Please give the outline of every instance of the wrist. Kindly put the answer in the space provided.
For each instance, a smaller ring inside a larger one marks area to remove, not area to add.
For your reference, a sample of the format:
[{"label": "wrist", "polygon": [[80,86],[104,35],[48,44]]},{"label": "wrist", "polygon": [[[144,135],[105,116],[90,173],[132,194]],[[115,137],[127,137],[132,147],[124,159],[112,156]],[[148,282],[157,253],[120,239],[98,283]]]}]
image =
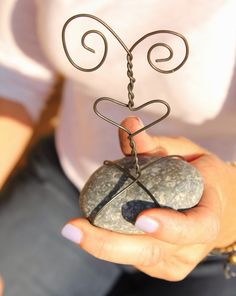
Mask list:
[{"label": "wrist", "polygon": [[227,190],[228,196],[226,209],[224,212],[224,216],[226,216],[222,229],[224,229],[223,233],[222,238],[212,251],[210,254],[213,255],[222,255],[226,256],[224,267],[224,274],[226,279],[235,278],[236,276],[236,225],[235,221],[236,201],[236,162],[232,162],[227,164],[227,168],[229,172],[229,176],[228,181],[226,185],[229,190]]},{"label": "wrist", "polygon": [[229,246],[230,246],[236,242],[236,221],[235,217],[236,209],[236,162],[229,162],[225,165],[227,165],[227,169],[226,173],[224,177],[226,181],[225,184],[225,198],[226,200],[225,207],[222,214],[222,222],[220,234],[218,239],[217,239],[215,248],[225,248]]}]

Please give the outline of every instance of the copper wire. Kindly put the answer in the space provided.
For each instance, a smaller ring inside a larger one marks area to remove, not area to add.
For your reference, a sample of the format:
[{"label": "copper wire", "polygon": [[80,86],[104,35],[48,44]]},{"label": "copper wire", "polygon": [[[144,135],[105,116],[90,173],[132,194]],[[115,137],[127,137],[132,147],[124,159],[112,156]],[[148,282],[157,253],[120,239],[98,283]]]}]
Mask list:
[{"label": "copper wire", "polygon": [[[140,181],[141,171],[149,166],[149,164],[143,168],[140,167],[134,136],[155,125],[167,117],[170,112],[170,107],[168,103],[163,100],[151,100],[139,106],[135,107],[134,101],[135,97],[133,90],[134,88],[135,80],[133,70],[133,51],[141,42],[152,35],[163,34],[171,34],[177,36],[183,41],[185,48],[185,54],[183,60],[176,67],[167,70],[161,69],[151,61],[151,54],[154,48],[161,47],[166,48],[170,55],[164,58],[159,58],[154,61],[157,63],[166,62],[172,59],[173,55],[173,49],[168,44],[161,42],[156,43],[150,47],[147,53],[147,60],[149,64],[154,70],[164,74],[167,74],[175,72],[183,66],[187,59],[189,54],[189,47],[186,38],[181,34],[171,30],[157,30],[144,35],[135,42],[129,49],[117,34],[112,29],[112,28],[99,18],[90,14],[78,14],[69,18],[65,23],[62,30],[62,42],[65,53],[70,63],[77,69],[81,71],[88,72],[94,71],[101,67],[106,58],[108,50],[108,43],[104,34],[97,30],[89,30],[82,35],[81,42],[83,48],[93,53],[96,53],[94,49],[86,45],[85,40],[89,34],[96,34],[100,36],[104,44],[104,53],[99,63],[95,67],[89,68],[84,68],[78,65],[71,57],[68,50],[66,40],[66,30],[69,24],[74,20],[80,18],[90,18],[96,20],[106,28],[117,40],[126,52],[127,66],[127,75],[129,82],[127,86],[128,96],[128,102],[124,103],[118,100],[108,97],[102,97],[97,99],[94,104],[93,107],[94,112],[101,118],[111,124],[126,132],[131,150],[131,155],[133,159],[133,165],[135,169],[135,177],[127,170],[116,163],[111,161],[105,161],[104,165],[113,165],[128,176],[132,181],[130,184],[117,193],[109,200],[104,201],[95,208],[90,215],[89,219],[92,223],[98,214],[116,198],[131,186],[136,183],[143,188],[154,202],[156,206],[160,206],[150,191],[148,191],[144,185]],[[165,106],[166,110],[165,114],[133,133],[127,128],[104,115],[98,110],[98,105],[103,101],[107,101],[127,108],[132,112],[138,111],[151,104],[161,104]],[[166,156],[169,157],[176,157],[183,158],[179,156]]]}]

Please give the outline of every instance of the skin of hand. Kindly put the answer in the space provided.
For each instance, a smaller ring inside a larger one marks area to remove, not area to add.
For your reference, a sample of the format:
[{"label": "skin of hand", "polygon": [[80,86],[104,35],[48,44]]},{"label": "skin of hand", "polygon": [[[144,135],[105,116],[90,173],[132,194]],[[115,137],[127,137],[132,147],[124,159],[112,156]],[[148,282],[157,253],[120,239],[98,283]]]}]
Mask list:
[{"label": "skin of hand", "polygon": [[11,173],[15,166],[25,150],[27,145],[29,142],[33,133],[33,123],[25,108],[20,104],[0,97],[0,147],[1,151],[0,156],[0,191],[8,177]]},{"label": "skin of hand", "polygon": [[[236,225],[235,221],[236,201],[236,169],[201,147],[182,137],[174,138],[152,136],[143,132],[134,137],[138,154],[155,155],[181,155],[199,171],[204,181],[204,192],[200,202],[196,207],[182,212],[175,211],[170,209],[147,209],[138,215],[135,226],[146,232],[140,235],[129,235],[117,233],[92,226],[86,219],[80,218],[69,221],[62,230],[62,235],[76,243],[87,252],[100,259],[116,263],[133,265],[139,270],[153,277],[173,281],[183,280],[207,255],[213,248],[226,246],[236,241]],[[128,117],[121,124],[133,132],[141,128],[142,124],[137,117]],[[126,132],[120,131],[119,133],[121,148],[125,155],[130,155],[130,149]]]}]

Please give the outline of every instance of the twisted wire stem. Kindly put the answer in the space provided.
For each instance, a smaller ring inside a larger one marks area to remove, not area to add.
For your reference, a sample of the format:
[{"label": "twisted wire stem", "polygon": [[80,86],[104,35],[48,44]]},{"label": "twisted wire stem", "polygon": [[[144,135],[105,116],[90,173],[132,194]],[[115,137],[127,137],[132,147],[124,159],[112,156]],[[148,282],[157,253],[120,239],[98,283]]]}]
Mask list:
[{"label": "twisted wire stem", "polygon": [[135,169],[135,172],[137,176],[141,175],[141,172],[139,162],[138,155],[135,142],[133,139],[132,135],[128,135],[129,143],[131,150],[131,155],[133,158],[133,165]]},{"label": "twisted wire stem", "polygon": [[[134,87],[135,80],[133,72],[133,64],[132,62],[133,56],[131,52],[127,53],[127,75],[129,79],[129,83],[127,87],[128,93],[128,107],[130,111],[133,111],[134,104],[134,100],[135,96],[133,91]],[[136,175],[139,176],[141,173],[138,157],[138,155],[135,142],[132,136],[132,134],[129,134],[128,137],[129,143],[131,150],[131,155],[133,158],[133,164],[135,168]]]},{"label": "twisted wire stem", "polygon": [[131,53],[128,53],[127,56],[127,75],[130,81],[127,87],[128,91],[128,106],[131,111],[134,106],[134,96],[135,98],[133,91],[135,80],[134,75],[133,77],[133,72],[132,67],[133,69],[133,65],[132,61],[133,57]]}]

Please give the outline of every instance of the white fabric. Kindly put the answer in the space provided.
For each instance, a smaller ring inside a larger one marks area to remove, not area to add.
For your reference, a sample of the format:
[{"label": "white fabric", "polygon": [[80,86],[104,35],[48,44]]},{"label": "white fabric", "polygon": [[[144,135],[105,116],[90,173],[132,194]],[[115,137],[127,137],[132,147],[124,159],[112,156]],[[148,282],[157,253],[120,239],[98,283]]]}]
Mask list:
[{"label": "white fabric", "polygon": [[37,36],[36,21],[36,8],[33,1],[25,0],[20,1],[14,0],[1,0],[0,3],[0,97],[2,97],[22,103],[27,109],[33,120],[37,120],[44,105],[49,92],[52,88],[54,80],[54,74],[45,57],[41,50]]},{"label": "white fabric", "polygon": [[[80,13],[91,13],[101,18],[108,23],[129,48],[139,38],[147,32],[162,29],[174,30],[181,33],[187,38],[190,48],[190,55],[186,64],[176,72],[168,75],[156,73],[146,62],[146,53],[153,43],[165,41],[174,48],[174,62],[178,63],[183,56],[183,47],[176,37],[166,35],[149,37],[134,50],[133,68],[136,81],[134,90],[136,107],[148,100],[158,98],[166,100],[172,107],[171,116],[151,130],[152,134],[181,135],[191,138],[226,159],[236,159],[236,145],[235,92],[234,77],[236,42],[235,0],[214,0],[207,1],[199,0],[135,1],[129,0],[125,1],[111,0],[96,1],[68,0],[37,0],[37,9],[38,41],[45,55],[55,69],[63,74],[66,78],[59,124],[56,135],[56,143],[62,165],[68,176],[78,187],[82,187],[89,175],[106,159],[113,159],[121,157],[116,128],[101,120],[93,113],[92,106],[95,99],[102,96],[109,96],[127,102],[126,54],[124,50],[114,37],[98,22],[84,18],[73,22],[68,28],[67,37],[68,48],[74,60],[82,66],[87,67],[95,66],[103,52],[103,43],[99,36],[87,36],[86,43],[97,51],[95,55],[81,48],[81,35],[88,30],[95,29],[101,30],[107,36],[109,49],[107,59],[100,69],[94,72],[81,72],[73,68],[65,56],[61,41],[61,30],[64,23],[70,16]],[[34,44],[25,59],[18,59],[14,65],[11,51],[19,52],[19,44],[9,42],[8,58],[0,61],[4,68],[20,70],[32,84],[27,85],[28,96],[24,94],[26,82],[19,78],[19,88],[9,90],[9,97],[21,101],[34,116],[40,110],[53,79],[53,73],[48,66],[36,59],[31,59],[33,72],[28,71],[26,60],[33,55],[36,49]],[[108,115],[119,122],[128,114],[124,110],[114,105],[103,104],[100,108]],[[138,113],[145,123],[153,120],[165,110],[157,105]],[[11,74],[5,77],[4,86],[0,85],[0,96],[11,84]],[[12,33],[9,23],[4,30],[0,30],[0,39],[4,35],[7,40]],[[5,5],[14,0],[1,0],[0,21],[6,9]],[[18,40],[31,40],[32,35],[19,31]],[[34,9],[30,0],[20,0],[29,9]],[[160,67],[171,67],[173,63],[160,64]],[[168,52],[159,50],[158,55],[165,56]],[[0,46],[0,57],[4,52],[4,47]],[[158,54],[155,50],[153,58]],[[38,107],[36,101],[40,103]]]}]

